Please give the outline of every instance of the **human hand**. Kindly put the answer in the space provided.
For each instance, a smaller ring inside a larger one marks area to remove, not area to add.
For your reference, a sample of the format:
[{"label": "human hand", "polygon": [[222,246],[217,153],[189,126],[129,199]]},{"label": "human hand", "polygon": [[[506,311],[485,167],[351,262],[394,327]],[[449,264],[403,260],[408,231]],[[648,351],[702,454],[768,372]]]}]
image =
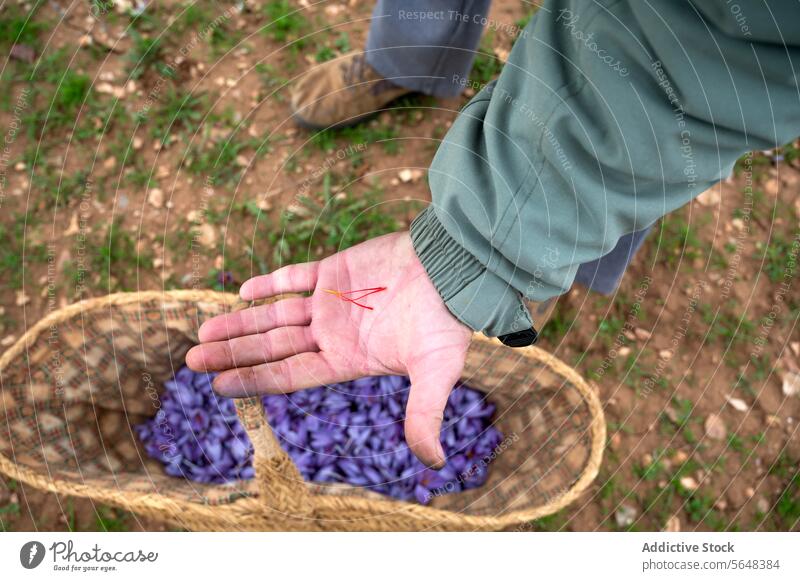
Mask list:
[{"label": "human hand", "polygon": [[[272,273],[247,280],[239,290],[243,300],[257,300],[285,293],[312,292],[311,296],[286,299],[209,319],[199,329],[200,344],[187,352],[186,364],[196,371],[221,371],[214,381],[214,389],[223,396],[240,397],[269,393],[282,393],[374,375],[397,374],[409,375],[411,382],[404,427],[406,440],[415,455],[428,466],[441,467],[446,463],[439,436],[447,396],[461,376],[472,331],[452,316],[436,291],[414,251],[407,231],[375,238],[317,262],[287,266]],[[322,289],[347,290],[374,287],[387,288],[358,302],[371,306],[373,311],[342,300]]]}]

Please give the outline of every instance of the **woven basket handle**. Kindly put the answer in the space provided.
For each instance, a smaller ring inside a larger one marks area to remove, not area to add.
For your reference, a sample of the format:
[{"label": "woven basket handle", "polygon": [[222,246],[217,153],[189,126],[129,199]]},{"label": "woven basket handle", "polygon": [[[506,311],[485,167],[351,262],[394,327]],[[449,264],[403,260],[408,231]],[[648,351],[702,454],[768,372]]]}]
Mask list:
[{"label": "woven basket handle", "polygon": [[237,412],[242,424],[249,436],[254,449],[254,458],[255,478],[258,484],[259,496],[268,510],[281,513],[275,517],[282,516],[288,518],[306,515],[310,512],[309,492],[298,469],[286,452],[281,448],[267,420],[261,398],[243,398],[236,400]]}]

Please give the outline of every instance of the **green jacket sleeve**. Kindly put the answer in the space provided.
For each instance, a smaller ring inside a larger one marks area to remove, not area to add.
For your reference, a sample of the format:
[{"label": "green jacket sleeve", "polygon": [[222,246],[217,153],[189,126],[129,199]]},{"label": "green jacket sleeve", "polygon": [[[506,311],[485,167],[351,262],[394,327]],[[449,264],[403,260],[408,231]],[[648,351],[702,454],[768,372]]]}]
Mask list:
[{"label": "green jacket sleeve", "polygon": [[611,251],[621,236],[646,227],[730,174],[737,159],[747,151],[777,147],[800,134],[800,3],[711,0],[608,1],[550,0],[543,5],[518,39],[497,82],[482,89],[461,112],[437,152],[428,173],[433,203],[412,223],[411,234],[417,254],[452,314],[472,328],[494,337],[529,327],[532,322],[522,299],[542,301],[568,291],[579,266]]}]

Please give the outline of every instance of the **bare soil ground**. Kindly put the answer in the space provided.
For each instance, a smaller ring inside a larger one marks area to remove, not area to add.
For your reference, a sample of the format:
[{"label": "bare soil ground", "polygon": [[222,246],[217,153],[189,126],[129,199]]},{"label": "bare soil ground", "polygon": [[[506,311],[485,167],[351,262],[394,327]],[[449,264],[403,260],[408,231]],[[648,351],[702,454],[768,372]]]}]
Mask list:
[{"label": "bare soil ground", "polygon": [[[44,314],[76,300],[122,290],[214,287],[234,291],[245,278],[283,263],[314,259],[373,236],[404,228],[429,198],[424,175],[438,143],[471,92],[449,102],[413,95],[357,128],[311,134],[292,125],[288,104],[290,82],[310,66],[364,45],[372,4],[367,2],[174,2],[145,3],[129,2],[62,2],[8,2],[0,7],[2,172],[0,207],[0,349],[6,349]],[[733,177],[663,220],[633,262],[617,294],[606,298],[577,287],[562,300],[540,343],[597,385],[610,426],[607,450],[602,472],[587,495],[559,514],[531,524],[531,530],[797,530],[800,526],[799,436],[800,400],[790,381],[800,365],[800,284],[796,265],[800,215],[800,151],[796,144],[742,158]],[[163,530],[163,525],[80,499],[59,498],[6,479],[0,483],[0,530]],[[496,0],[489,18],[498,25],[486,33],[471,79],[479,86],[497,75],[514,40],[510,32],[529,17],[530,6],[515,0]]]}]

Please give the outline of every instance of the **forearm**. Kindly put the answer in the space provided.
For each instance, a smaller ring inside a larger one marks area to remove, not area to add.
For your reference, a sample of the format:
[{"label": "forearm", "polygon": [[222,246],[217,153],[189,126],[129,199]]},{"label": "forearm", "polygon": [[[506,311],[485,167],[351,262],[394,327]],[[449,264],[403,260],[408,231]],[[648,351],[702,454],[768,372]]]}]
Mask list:
[{"label": "forearm", "polygon": [[[660,2],[652,9],[645,3],[626,1],[595,3],[552,1],[545,4],[517,42],[494,88],[481,91],[459,116],[436,155],[429,173],[434,206],[426,212],[424,229],[415,224],[411,232],[422,261],[453,314],[473,328],[494,336],[516,331],[530,322],[519,315],[523,298],[540,302],[569,290],[579,265],[609,253],[622,235],[643,228],[682,205],[731,172],[736,159],[748,150],[774,147],[800,134],[800,102],[792,70],[800,70],[799,40],[776,28],[763,4],[739,2],[750,18],[747,32],[723,2],[695,2],[702,14],[683,1]],[[783,22],[798,21],[797,9],[786,3]],[[451,269],[435,271],[434,262],[453,265]]]}]

